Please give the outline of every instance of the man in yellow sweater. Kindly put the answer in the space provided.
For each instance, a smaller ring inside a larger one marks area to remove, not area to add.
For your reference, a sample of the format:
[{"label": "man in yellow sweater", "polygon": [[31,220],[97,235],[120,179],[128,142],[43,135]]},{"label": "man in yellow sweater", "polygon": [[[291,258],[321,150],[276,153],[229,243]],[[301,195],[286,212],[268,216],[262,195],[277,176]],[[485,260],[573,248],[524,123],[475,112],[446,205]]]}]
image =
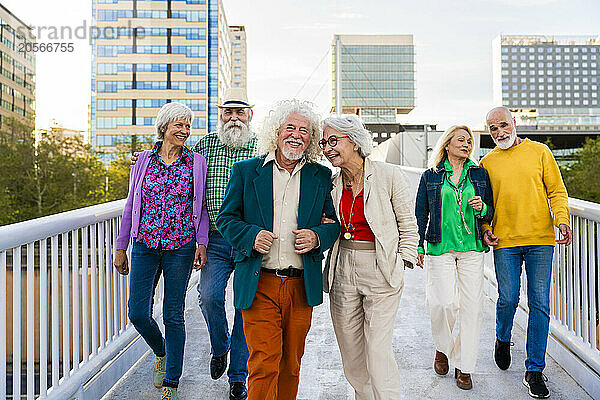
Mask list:
[{"label": "man in yellow sweater", "polygon": [[526,371],[523,382],[533,398],[548,398],[549,394],[542,373],[545,366],[545,356],[549,326],[550,287],[555,239],[554,226],[558,227],[562,237],[556,243],[570,245],[572,234],[569,224],[568,196],[558,167],[552,153],[546,145],[526,139],[522,140],[516,135],[516,121],[507,107],[496,107],[487,114],[486,124],[493,139],[497,146],[481,160],[481,166],[488,171],[493,192],[495,214],[491,226],[484,224],[484,243],[494,247],[494,259],[499,295],[496,307],[496,340],[494,356],[496,365],[504,371],[510,366],[510,341],[514,315],[519,301],[521,269],[524,261],[526,272],[529,313],[526,348],[527,352]]}]

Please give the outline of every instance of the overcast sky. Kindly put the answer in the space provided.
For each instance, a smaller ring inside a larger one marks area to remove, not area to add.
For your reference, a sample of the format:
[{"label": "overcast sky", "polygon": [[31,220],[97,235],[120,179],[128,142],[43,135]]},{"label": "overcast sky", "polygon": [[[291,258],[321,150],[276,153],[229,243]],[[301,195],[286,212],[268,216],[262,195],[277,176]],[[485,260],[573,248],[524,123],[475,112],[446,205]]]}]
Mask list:
[{"label": "overcast sky", "polygon": [[[294,97],[314,101],[323,115],[331,109],[331,42],[334,34],[413,34],[416,47],[416,108],[401,120],[408,123],[437,123],[440,129],[455,123],[466,124],[475,129],[482,128],[484,114],[492,105],[491,41],[499,34],[535,34],[600,35],[600,0],[505,0],[454,1],[312,0],[297,1],[273,0],[223,0],[229,25],[246,25],[248,53],[248,96],[255,105],[255,123],[260,122],[275,100]],[[61,41],[74,42],[74,53],[37,53],[37,127],[47,126],[53,118],[66,127],[87,130],[90,95],[90,75],[91,53],[88,39],[66,38]],[[90,25],[91,0],[0,0],[4,6],[32,26],[68,26],[81,32]],[[56,42],[46,29],[39,34],[38,42]]]}]

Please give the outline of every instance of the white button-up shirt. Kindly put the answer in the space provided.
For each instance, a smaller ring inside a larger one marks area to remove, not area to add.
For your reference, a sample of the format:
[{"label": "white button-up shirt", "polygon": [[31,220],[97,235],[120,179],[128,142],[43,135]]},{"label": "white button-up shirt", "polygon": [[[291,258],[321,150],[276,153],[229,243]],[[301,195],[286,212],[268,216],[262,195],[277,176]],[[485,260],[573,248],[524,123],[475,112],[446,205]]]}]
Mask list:
[{"label": "white button-up shirt", "polygon": [[295,241],[296,237],[291,230],[296,230],[297,226],[300,191],[300,184],[301,170],[305,163],[305,158],[297,163],[291,174],[277,163],[274,152],[270,152],[266,157],[264,161],[263,166],[270,162],[274,162],[273,169],[273,207],[274,212],[273,227],[273,233],[279,237],[274,240],[269,253],[263,256],[262,263],[262,267],[273,269],[286,269],[291,267],[299,269],[303,269],[302,257],[295,252]]}]

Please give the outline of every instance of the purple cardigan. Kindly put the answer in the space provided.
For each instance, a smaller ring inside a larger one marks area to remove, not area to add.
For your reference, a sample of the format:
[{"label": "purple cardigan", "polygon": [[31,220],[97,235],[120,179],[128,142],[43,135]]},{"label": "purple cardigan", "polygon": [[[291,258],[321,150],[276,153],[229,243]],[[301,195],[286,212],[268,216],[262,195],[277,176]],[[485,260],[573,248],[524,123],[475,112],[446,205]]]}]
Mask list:
[{"label": "purple cardigan", "polygon": [[[141,215],[142,191],[143,182],[149,162],[150,151],[143,151],[140,154],[136,163],[132,168],[130,178],[130,189],[124,209],[119,234],[116,243],[116,250],[127,250],[128,245],[131,237],[137,237]],[[205,190],[206,186],[207,164],[205,158],[197,153],[193,153],[193,213],[192,218],[195,229],[196,242],[206,246],[208,243],[209,219],[206,203],[206,195]]]}]

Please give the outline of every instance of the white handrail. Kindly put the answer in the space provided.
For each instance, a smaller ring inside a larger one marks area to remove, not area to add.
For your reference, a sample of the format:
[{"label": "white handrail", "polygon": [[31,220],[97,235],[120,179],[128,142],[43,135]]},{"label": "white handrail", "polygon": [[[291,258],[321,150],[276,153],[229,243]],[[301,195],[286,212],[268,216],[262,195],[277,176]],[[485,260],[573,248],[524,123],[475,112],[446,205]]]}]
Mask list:
[{"label": "white handrail", "polygon": [[10,249],[25,244],[33,242],[76,229],[80,228],[113,218],[120,217],[126,200],[118,200],[102,204],[65,212],[10,225],[0,226],[0,251]]}]

